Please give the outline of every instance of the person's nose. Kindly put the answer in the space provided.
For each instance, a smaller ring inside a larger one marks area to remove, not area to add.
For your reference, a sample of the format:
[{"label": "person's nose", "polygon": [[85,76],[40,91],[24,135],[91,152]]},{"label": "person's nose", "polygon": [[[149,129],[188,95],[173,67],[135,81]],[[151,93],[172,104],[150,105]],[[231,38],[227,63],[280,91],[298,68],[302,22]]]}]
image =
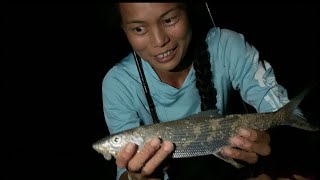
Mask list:
[{"label": "person's nose", "polygon": [[156,48],[157,47],[162,47],[166,45],[169,41],[170,39],[166,31],[161,27],[157,27],[153,29],[151,37],[151,42],[152,46]]}]

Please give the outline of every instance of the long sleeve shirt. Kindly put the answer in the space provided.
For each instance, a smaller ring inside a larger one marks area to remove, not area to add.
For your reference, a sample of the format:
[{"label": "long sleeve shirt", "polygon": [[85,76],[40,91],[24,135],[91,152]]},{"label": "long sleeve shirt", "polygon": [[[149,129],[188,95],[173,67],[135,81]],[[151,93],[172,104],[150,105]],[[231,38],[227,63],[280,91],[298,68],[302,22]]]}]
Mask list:
[{"label": "long sleeve shirt", "polygon": [[[284,105],[289,102],[286,89],[277,83],[274,72],[271,66],[267,61],[259,59],[259,53],[256,48],[247,42],[242,34],[226,29],[221,29],[216,27],[209,30],[206,40],[208,45],[208,50],[210,54],[210,59],[212,75],[212,82],[217,93],[216,100],[216,106],[219,113],[223,114],[227,111],[231,89],[238,90],[243,100],[247,103],[255,108],[257,112],[270,112],[275,111]],[[103,81],[102,87],[104,115],[110,134],[112,134],[136,127],[142,124],[147,125],[153,122],[143,88],[134,59],[133,55],[129,54],[108,71]],[[178,89],[162,82],[153,69],[146,61],[142,60],[142,65],[160,123],[161,122],[171,121],[183,118],[201,111],[200,107],[201,103],[196,83],[195,71],[192,66],[181,88]],[[126,170],[118,168],[117,179]]]}]

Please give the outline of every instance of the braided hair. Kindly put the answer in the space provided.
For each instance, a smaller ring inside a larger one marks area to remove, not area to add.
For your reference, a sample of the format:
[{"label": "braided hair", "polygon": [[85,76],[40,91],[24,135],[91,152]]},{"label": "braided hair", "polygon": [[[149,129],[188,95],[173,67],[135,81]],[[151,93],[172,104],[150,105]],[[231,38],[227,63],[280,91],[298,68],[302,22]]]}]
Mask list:
[{"label": "braided hair", "polygon": [[194,67],[196,75],[196,86],[198,89],[201,100],[201,110],[203,111],[216,108],[215,107],[216,99],[216,92],[214,88],[213,89],[212,76],[211,65],[209,59],[210,54],[209,53],[207,49],[207,43],[203,40],[202,40],[199,45],[197,49],[195,49],[194,54]]},{"label": "braided hair", "polygon": [[[192,34],[191,48],[193,49],[193,66],[195,70],[196,78],[196,86],[198,89],[201,100],[201,110],[203,111],[216,108],[215,103],[216,105],[216,91],[214,88],[212,80],[212,75],[210,59],[210,54],[208,50],[208,46],[206,42],[206,37],[208,30],[208,28],[212,26],[212,24],[209,25],[210,20],[204,20],[205,17],[209,17],[206,11],[199,11],[199,9],[205,9],[204,4],[195,2],[191,4],[187,2],[187,11],[192,29],[193,33]],[[196,8],[193,6],[202,6]],[[203,19],[200,23],[199,19]],[[209,22],[207,24],[203,22]]]}]

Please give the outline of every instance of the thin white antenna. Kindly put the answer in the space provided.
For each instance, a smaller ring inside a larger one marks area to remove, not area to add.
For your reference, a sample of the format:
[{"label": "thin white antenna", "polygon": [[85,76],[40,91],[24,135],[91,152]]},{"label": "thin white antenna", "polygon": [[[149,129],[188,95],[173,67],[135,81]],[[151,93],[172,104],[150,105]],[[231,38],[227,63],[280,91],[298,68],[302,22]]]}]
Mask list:
[{"label": "thin white antenna", "polygon": [[216,27],[215,23],[214,22],[213,17],[212,17],[210,9],[206,1],[205,3],[206,7],[209,14],[214,27]]}]

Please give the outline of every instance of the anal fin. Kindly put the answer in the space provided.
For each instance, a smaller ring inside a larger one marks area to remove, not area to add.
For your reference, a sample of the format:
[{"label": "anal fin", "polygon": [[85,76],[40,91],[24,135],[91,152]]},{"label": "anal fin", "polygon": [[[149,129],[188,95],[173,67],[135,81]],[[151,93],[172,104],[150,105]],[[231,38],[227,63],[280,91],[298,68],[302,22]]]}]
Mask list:
[{"label": "anal fin", "polygon": [[235,167],[239,169],[243,167],[244,167],[244,165],[237,163],[234,159],[230,158],[229,158],[225,156],[221,153],[221,150],[218,151],[212,154],[214,155],[220,159],[224,161],[229,163]]}]

